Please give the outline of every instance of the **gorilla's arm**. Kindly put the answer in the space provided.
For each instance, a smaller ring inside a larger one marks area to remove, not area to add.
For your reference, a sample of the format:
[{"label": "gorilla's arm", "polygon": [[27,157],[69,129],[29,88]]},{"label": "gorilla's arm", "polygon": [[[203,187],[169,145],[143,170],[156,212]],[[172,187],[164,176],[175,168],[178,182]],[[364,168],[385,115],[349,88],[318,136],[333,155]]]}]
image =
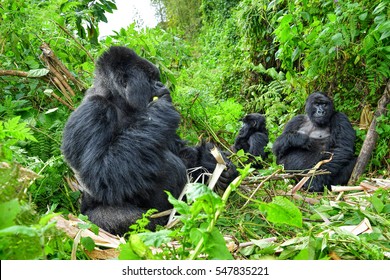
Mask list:
[{"label": "gorilla's arm", "polygon": [[348,164],[354,157],[354,146],[356,135],[356,133],[348,119],[346,115],[342,113],[338,112],[332,118],[330,123],[331,139],[330,147],[330,151],[333,155],[332,161],[321,166],[333,173],[336,173],[340,171],[340,169],[345,168]]},{"label": "gorilla's arm", "polygon": [[109,144],[116,135],[118,129],[117,125],[118,125],[117,113],[114,107],[108,105],[108,101],[103,96],[91,96],[79,106],[77,110],[72,113],[64,129],[62,149],[64,155],[68,163],[76,170],[80,170],[85,153],[93,153],[95,142],[97,146],[96,149],[103,151],[107,149]]},{"label": "gorilla's arm", "polygon": [[248,136],[250,132],[250,125],[246,124],[244,124],[241,128],[237,137],[236,138],[233,146],[235,151],[236,152],[242,149],[245,150],[248,148]]},{"label": "gorilla's arm", "polygon": [[[67,160],[73,168],[77,170],[85,186],[88,186],[88,192],[98,201],[114,204],[123,202],[124,198],[130,199],[137,194],[147,199],[150,193],[156,185],[156,181],[159,176],[166,176],[165,172],[169,172],[161,167],[166,167],[168,158],[172,160],[167,154],[167,139],[174,133],[179,122],[179,114],[173,109],[167,110],[172,105],[162,98],[151,104],[145,112],[137,112],[130,128],[118,128],[118,122],[116,108],[103,97],[94,95],[90,97],[72,114],[64,131],[63,152]],[[177,170],[173,170],[172,178],[176,176]],[[133,166],[143,167],[138,169]]]},{"label": "gorilla's arm", "polygon": [[[202,167],[210,173],[214,171],[217,161],[211,153],[211,149],[215,146],[211,143],[202,142],[202,143],[198,145],[193,147],[189,146],[183,146],[180,151],[180,157],[186,165],[187,169],[197,167]],[[226,163],[226,168],[222,173],[218,181],[218,186],[223,190],[227,188],[228,186],[238,175],[236,168],[232,162],[222,153],[221,153]],[[194,179],[198,178],[205,171],[200,169],[199,169],[191,173]]]},{"label": "gorilla's arm", "polygon": [[[309,191],[323,191],[323,186],[328,186],[335,184],[343,183],[347,182],[351,173],[355,163],[354,150],[354,145],[356,134],[351,124],[345,114],[337,112],[332,118],[330,122],[330,128],[331,132],[329,152],[333,153],[332,160],[328,163],[321,166],[321,168],[329,171],[332,173],[314,177],[313,179],[308,181],[305,185],[310,187]],[[329,158],[329,155],[325,154],[322,158]]]},{"label": "gorilla's arm", "polygon": [[294,117],[288,122],[283,132],[276,140],[273,145],[273,152],[278,159],[282,158],[290,148],[296,147],[301,149],[305,149],[310,150],[310,143],[308,135],[302,133],[298,133],[299,129],[304,122],[305,116],[303,115],[299,115]]},{"label": "gorilla's arm", "polygon": [[267,156],[264,150],[264,147],[267,145],[268,141],[268,136],[267,134],[258,132],[250,136],[249,141],[249,153],[256,156],[260,156],[264,159]]}]

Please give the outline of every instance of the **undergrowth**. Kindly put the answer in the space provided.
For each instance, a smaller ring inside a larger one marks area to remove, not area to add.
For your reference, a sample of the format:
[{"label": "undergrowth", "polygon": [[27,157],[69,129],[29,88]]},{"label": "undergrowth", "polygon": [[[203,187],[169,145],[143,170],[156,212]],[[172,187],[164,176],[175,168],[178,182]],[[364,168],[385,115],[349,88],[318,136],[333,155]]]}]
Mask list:
[{"label": "undergrowth", "polygon": [[[247,166],[245,171],[241,171],[241,180],[239,188],[234,182],[225,193],[221,194],[222,198],[209,190],[207,186],[195,183],[189,185],[189,198],[187,202],[178,201],[170,196],[170,200],[179,214],[179,222],[171,229],[162,229],[155,232],[145,232],[143,227],[130,231],[126,244],[120,246],[119,259],[273,259],[327,260],[332,259],[384,260],[390,258],[389,240],[390,236],[390,207],[389,190],[379,189],[370,196],[357,196],[345,201],[330,191],[322,195],[301,191],[294,197],[288,192],[289,188],[279,180],[269,180],[259,181],[255,178],[267,178],[267,171],[261,174]],[[367,232],[361,233],[351,232],[351,228],[357,227],[361,223]],[[271,167],[269,172],[276,174],[282,171]],[[306,202],[310,199],[316,203]]]},{"label": "undergrowth", "polygon": [[[323,90],[332,96],[337,110],[346,113],[357,132],[356,156],[366,136],[368,124],[362,122],[362,111],[367,109],[369,121],[389,79],[390,43],[389,1],[282,1],[251,0],[217,1],[204,0],[194,20],[203,24],[190,34],[176,26],[139,29],[133,24],[98,42],[98,22],[104,20],[104,11],[109,12],[116,7],[111,1],[98,2],[82,1],[18,1],[4,0],[0,6],[2,16],[0,32],[0,70],[10,70],[47,72],[47,67],[40,58],[42,42],[47,42],[58,58],[86,88],[92,83],[95,57],[112,45],[128,46],[158,66],[164,83],[169,87],[175,106],[183,117],[178,134],[193,145],[202,138],[213,140],[225,149],[232,145],[240,124],[240,120],[246,113],[257,112],[265,114],[270,138],[267,148],[269,156],[262,160],[264,169],[254,171],[242,165],[246,156],[239,152],[231,158],[243,171],[240,185],[231,186],[228,193],[216,193],[199,184],[191,185],[188,202],[180,202],[170,198],[180,216],[177,224],[170,229],[160,228],[156,233],[145,230],[151,212],[130,229],[127,241],[116,253],[123,259],[389,259],[389,229],[390,211],[389,190],[379,189],[372,194],[346,198],[346,193],[339,197],[330,192],[320,195],[299,191],[300,197],[319,200],[314,204],[287,195],[293,180],[271,180],[266,177],[282,172],[271,153],[272,144],[290,118],[303,111],[306,97],[314,90]],[[56,227],[53,217],[79,214],[79,192],[72,187],[74,175],[64,161],[60,151],[62,131],[71,110],[60,102],[61,90],[44,76],[31,77],[1,75],[0,81],[0,259],[88,259],[96,244],[91,238],[69,237]],[[378,142],[363,177],[389,179],[390,161],[389,104],[386,114],[377,119]],[[357,225],[368,220],[373,232],[355,235],[343,230],[343,226]],[[97,233],[98,229],[80,215],[81,222],[75,229]],[[74,86],[75,96],[70,97],[70,103],[76,107],[84,95],[85,88]]]}]

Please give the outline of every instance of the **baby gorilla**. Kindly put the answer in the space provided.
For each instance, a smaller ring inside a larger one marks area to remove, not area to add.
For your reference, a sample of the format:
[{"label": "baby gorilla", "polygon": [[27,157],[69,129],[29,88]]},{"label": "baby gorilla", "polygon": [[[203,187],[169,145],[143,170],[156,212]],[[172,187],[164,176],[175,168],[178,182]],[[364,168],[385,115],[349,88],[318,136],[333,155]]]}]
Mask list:
[{"label": "baby gorilla", "polygon": [[329,153],[333,154],[331,161],[321,166],[321,168],[331,172],[329,174],[316,176],[305,184],[305,188],[309,188],[310,191],[323,191],[325,187],[330,188],[331,185],[343,184],[347,183],[356,161],[354,154],[354,145],[356,134],[346,115],[335,111],[333,103],[330,98],[321,92],[315,92],[306,99],[305,115],[298,115],[288,122],[283,132],[276,140],[273,146],[273,151],[276,156],[278,164],[283,164],[286,170],[303,170],[313,168],[319,161],[330,158]]},{"label": "baby gorilla", "polygon": [[[266,120],[264,116],[258,113],[252,113],[247,115],[242,119],[243,124],[237,136],[233,147],[233,151],[236,152],[242,149],[244,152],[248,153],[254,157],[261,156],[262,160],[266,158],[267,154],[264,149],[268,142],[269,141],[267,128],[266,127]],[[259,163],[255,163],[255,158],[250,158],[250,162],[254,162],[253,166],[257,168],[261,168],[263,166]]]},{"label": "baby gorilla", "polygon": [[[186,146],[176,133],[181,117],[172,104],[169,91],[160,81],[159,70],[152,63],[140,57],[131,49],[124,47],[112,47],[97,60],[94,84],[88,91],[80,106],[72,113],[64,129],[62,151],[66,160],[75,172],[82,186],[82,195],[81,212],[89,217],[93,223],[114,234],[123,234],[129,230],[129,226],[142,216],[147,210],[152,208],[162,211],[172,208],[164,191],[169,191],[173,196],[178,197],[187,181],[186,169],[198,164],[205,164],[215,167],[215,160],[210,161],[209,156],[197,154],[192,161],[184,161],[179,155]],[[168,218],[151,219],[149,228],[153,230],[158,224],[163,225]],[[223,173],[228,177],[227,182],[232,181],[237,174],[235,170]],[[210,153],[210,149],[204,150],[200,146],[193,149],[198,153]],[[208,158],[208,162],[201,161]]]}]

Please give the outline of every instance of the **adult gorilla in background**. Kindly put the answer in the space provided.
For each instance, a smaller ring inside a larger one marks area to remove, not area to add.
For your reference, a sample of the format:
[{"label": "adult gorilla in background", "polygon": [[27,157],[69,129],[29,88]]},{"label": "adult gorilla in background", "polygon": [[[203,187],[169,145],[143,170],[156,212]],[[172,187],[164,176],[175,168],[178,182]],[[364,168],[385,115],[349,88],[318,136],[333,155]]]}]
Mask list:
[{"label": "adult gorilla in background", "polygon": [[[160,74],[155,65],[140,57],[131,49],[124,47],[112,47],[97,60],[94,84],[88,91],[80,106],[72,113],[64,129],[62,151],[66,160],[75,172],[82,186],[82,197],[81,212],[100,227],[114,234],[123,234],[129,230],[129,226],[142,216],[147,210],[153,208],[162,211],[172,208],[164,191],[169,191],[173,196],[178,197],[187,181],[186,168],[198,166],[215,167],[216,161],[210,154],[211,143],[189,148],[184,141],[180,139],[176,132],[180,121],[180,116],[171,103],[170,91],[160,82]],[[225,180],[225,187],[237,174],[234,166],[221,175]],[[157,224],[164,224],[168,218],[151,219],[149,228],[153,230]]]},{"label": "adult gorilla in background", "polygon": [[283,132],[276,140],[273,146],[273,151],[276,156],[278,164],[283,164],[286,170],[300,170],[309,169],[322,160],[331,158],[327,151],[333,154],[332,160],[320,167],[330,172],[330,174],[320,175],[315,176],[312,180],[308,180],[304,187],[312,191],[320,192],[324,190],[324,186],[330,188],[331,185],[347,184],[356,161],[354,154],[354,149],[356,133],[353,128],[346,115],[335,111],[333,103],[330,98],[321,92],[315,92],[310,95],[306,101],[305,110],[306,114],[296,116],[288,122]]},{"label": "adult gorilla in background", "polygon": [[[261,156],[262,160],[266,158],[267,154],[264,149],[269,142],[268,133],[266,126],[266,120],[264,116],[258,113],[252,113],[246,115],[242,120],[242,125],[236,138],[233,147],[233,151],[236,152],[242,149],[244,152],[248,153],[254,157]],[[261,168],[263,166],[259,163],[255,162],[253,166],[257,168]],[[253,157],[248,160],[251,162],[255,160]]]}]

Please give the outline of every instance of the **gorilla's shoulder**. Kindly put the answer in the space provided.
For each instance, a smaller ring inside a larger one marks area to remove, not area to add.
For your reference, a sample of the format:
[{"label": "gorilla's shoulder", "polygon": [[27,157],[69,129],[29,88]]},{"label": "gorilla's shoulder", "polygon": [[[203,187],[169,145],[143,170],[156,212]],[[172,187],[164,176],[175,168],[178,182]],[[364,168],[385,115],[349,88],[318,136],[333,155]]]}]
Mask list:
[{"label": "gorilla's shoulder", "polygon": [[295,116],[290,120],[293,121],[302,121],[306,119],[306,115],[304,114],[300,114]]},{"label": "gorilla's shoulder", "polygon": [[336,112],[332,117],[330,122],[330,126],[331,130],[338,131],[342,131],[342,133],[344,136],[347,132],[352,135],[355,135],[355,131],[347,115],[341,112]]},{"label": "gorilla's shoulder", "polygon": [[298,130],[302,124],[303,123],[306,121],[306,115],[302,114],[295,116],[286,124],[285,129],[285,130],[289,131],[294,130]]},{"label": "gorilla's shoulder", "polygon": [[339,112],[335,112],[332,117],[331,120],[332,123],[336,123],[337,124],[343,122],[350,122],[348,117],[345,113]]}]

